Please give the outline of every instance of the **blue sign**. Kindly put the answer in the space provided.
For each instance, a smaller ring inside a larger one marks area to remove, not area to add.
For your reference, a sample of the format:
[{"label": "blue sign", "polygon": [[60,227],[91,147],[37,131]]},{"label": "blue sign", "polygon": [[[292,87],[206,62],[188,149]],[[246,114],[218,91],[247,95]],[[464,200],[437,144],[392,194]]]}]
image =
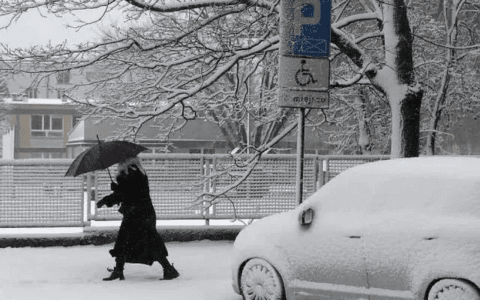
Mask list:
[{"label": "blue sign", "polygon": [[283,0],[281,6],[281,45],[280,47],[281,55],[327,58],[330,54],[330,35],[331,13],[331,0]]}]

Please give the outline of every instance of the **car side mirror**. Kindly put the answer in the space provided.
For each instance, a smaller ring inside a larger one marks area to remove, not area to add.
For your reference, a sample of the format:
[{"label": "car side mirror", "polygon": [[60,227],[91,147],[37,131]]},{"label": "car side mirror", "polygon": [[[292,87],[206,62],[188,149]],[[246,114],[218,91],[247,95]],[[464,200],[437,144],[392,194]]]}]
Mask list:
[{"label": "car side mirror", "polygon": [[301,226],[306,226],[310,225],[313,221],[314,216],[314,212],[312,208],[308,208],[308,209],[302,211],[300,215],[299,221]]}]

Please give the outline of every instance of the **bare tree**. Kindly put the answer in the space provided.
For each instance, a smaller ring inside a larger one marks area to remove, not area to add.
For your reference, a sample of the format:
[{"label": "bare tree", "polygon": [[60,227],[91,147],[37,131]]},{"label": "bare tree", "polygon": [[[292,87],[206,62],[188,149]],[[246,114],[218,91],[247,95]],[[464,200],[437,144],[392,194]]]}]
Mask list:
[{"label": "bare tree", "polygon": [[[444,136],[451,137],[450,129],[461,124],[466,114],[478,112],[478,92],[480,88],[478,81],[478,73],[479,59],[478,54],[479,6],[467,1],[423,1],[409,1],[408,14],[413,29],[415,70],[418,80],[425,91],[422,102],[421,134],[420,141],[425,152],[431,153],[435,146],[440,148]],[[330,142],[334,144],[338,153],[366,153],[364,145],[373,148],[373,153],[389,154],[389,128],[384,124],[391,124],[390,113],[384,110],[385,97],[379,97],[377,90],[365,87],[342,88],[341,93],[335,93],[331,108],[324,112],[329,124],[337,126],[330,130],[318,129],[330,135]],[[343,79],[349,75],[348,62],[340,56],[334,59],[333,77]],[[370,39],[361,43],[364,49],[378,49],[383,47],[383,39]],[[355,28],[358,36],[375,30],[377,24],[364,24]],[[363,9],[359,3],[357,6],[345,7],[342,14],[357,14]],[[457,32],[456,38],[459,42],[449,44],[448,35]],[[374,58],[381,52],[369,52]],[[451,29],[453,25],[459,27],[458,32]],[[447,19],[443,18],[444,13],[452,16]],[[451,9],[451,5],[457,5],[457,9]],[[357,86],[363,83],[360,79]]]},{"label": "bare tree", "polygon": [[[89,102],[93,113],[109,114],[129,119],[137,119],[136,128],[148,121],[168,113],[176,117],[185,117],[188,110],[195,110],[203,106],[217,107],[231,101],[243,106],[248,89],[248,72],[243,76],[239,73],[246,66],[256,69],[278,50],[278,19],[279,1],[228,0],[204,1],[82,1],[6,1],[1,1],[0,15],[17,21],[25,11],[44,8],[55,14],[74,13],[79,10],[104,9],[105,15],[115,10],[122,10],[128,20],[137,19],[141,26],[127,28],[115,27],[115,34],[99,42],[84,44],[72,49],[65,46],[35,47],[28,49],[10,49],[6,45],[3,58],[14,70],[29,71],[22,68],[22,63],[26,61],[35,66],[30,72],[44,74],[76,68],[81,69],[96,65],[110,66],[100,79],[89,82],[92,94],[102,89],[122,86],[122,96],[112,105],[112,100]],[[361,83],[366,80],[387,98],[392,111],[392,136],[391,151],[392,157],[418,156],[419,111],[423,92],[413,76],[412,36],[408,21],[406,4],[403,0],[372,1],[334,1],[333,13],[337,16],[331,27],[331,37],[334,49],[332,58],[345,55],[349,58],[350,75],[343,80],[336,78],[331,87],[338,88]],[[232,74],[235,79],[233,86],[219,87],[214,96],[207,97],[207,89],[215,84],[228,74]],[[373,51],[365,47],[371,40],[384,44]],[[358,30],[357,24],[365,24],[371,31]],[[263,105],[273,105],[275,96]]]},{"label": "bare tree", "polygon": [[[478,102],[474,99],[480,90],[480,86],[476,80],[475,59],[468,46],[476,45],[480,36],[480,5],[462,1],[443,0],[433,2],[430,6],[436,5],[437,11],[429,18],[418,18],[414,23],[417,30],[417,69],[427,91],[424,103],[424,118],[423,131],[425,131],[425,154],[434,155],[437,148],[442,145],[436,141],[445,133],[449,134],[449,129],[456,124],[461,124],[461,119],[452,115],[462,116],[470,110],[478,110]],[[443,42],[434,44],[430,41],[425,41],[424,36]],[[428,6],[428,2],[421,3]],[[463,49],[467,45],[467,50]]]},{"label": "bare tree", "polygon": [[[230,86],[232,95],[236,87],[243,91],[243,95],[241,100],[235,95],[231,96],[231,101],[222,101],[220,105],[205,107],[207,119],[218,124],[230,148],[243,149],[240,153],[245,152],[250,148],[255,149],[272,140],[289,121],[294,109],[281,109],[276,105],[277,91],[277,69],[278,61],[276,53],[269,53],[265,60],[254,69],[247,65],[243,71],[235,73],[230,72],[226,74],[215,84],[208,88],[207,97],[211,97],[226,86]],[[244,82],[243,87],[237,87],[235,83],[239,80]],[[245,80],[237,78],[237,76],[248,77]]]},{"label": "bare tree", "polygon": [[323,110],[317,113],[311,111],[307,124],[313,127],[316,132],[320,135],[328,137],[328,143],[334,147],[332,150],[337,154],[351,154],[362,155],[381,154],[386,155],[390,154],[390,148],[391,126],[390,128],[391,115],[389,105],[384,96],[378,93],[375,88],[368,86],[355,87],[342,89],[342,93],[337,93],[332,96],[331,104],[329,110]]}]

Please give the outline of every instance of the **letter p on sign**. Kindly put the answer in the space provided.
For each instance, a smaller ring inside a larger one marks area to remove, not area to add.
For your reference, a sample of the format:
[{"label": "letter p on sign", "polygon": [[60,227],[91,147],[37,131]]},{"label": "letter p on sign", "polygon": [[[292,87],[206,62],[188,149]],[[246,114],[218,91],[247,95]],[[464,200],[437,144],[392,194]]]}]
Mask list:
[{"label": "letter p on sign", "polygon": [[331,0],[281,0],[281,10],[280,33],[281,39],[280,50],[280,54],[288,56],[315,57],[328,58],[330,53]]},{"label": "letter p on sign", "polygon": [[[294,5],[294,35],[296,36],[301,35],[302,25],[313,25],[318,24],[321,18],[321,6],[319,0],[297,0]],[[313,7],[313,17],[305,17],[303,14],[304,7],[310,5]]]}]

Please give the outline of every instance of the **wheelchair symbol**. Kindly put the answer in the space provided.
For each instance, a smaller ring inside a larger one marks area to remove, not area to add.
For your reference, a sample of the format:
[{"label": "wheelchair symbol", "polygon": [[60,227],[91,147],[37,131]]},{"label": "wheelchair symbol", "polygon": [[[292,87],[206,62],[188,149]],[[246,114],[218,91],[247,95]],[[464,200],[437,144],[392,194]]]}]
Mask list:
[{"label": "wheelchair symbol", "polygon": [[301,86],[305,86],[311,83],[315,83],[317,82],[313,77],[313,76],[309,71],[309,69],[304,68],[305,63],[306,65],[306,60],[302,59],[304,60],[301,60],[301,69],[296,72],[295,79],[296,83]]}]

